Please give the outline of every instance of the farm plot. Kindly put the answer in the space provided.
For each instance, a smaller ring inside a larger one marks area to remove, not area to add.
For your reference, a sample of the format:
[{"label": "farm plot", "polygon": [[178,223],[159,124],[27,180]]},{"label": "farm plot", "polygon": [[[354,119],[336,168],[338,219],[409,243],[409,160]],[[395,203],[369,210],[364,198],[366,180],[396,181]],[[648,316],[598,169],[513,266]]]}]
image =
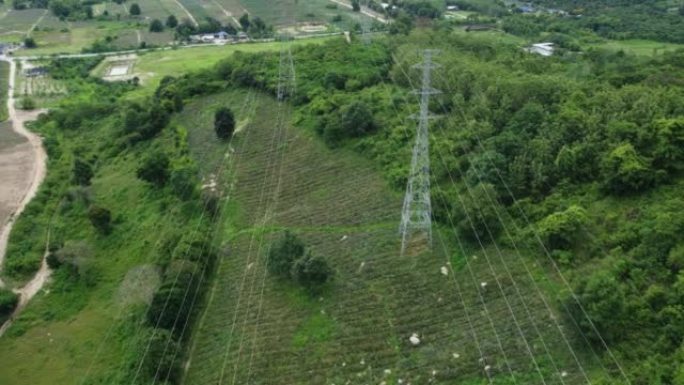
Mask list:
[{"label": "farm plot", "polygon": [[335,24],[343,28],[347,28],[353,24],[350,23],[371,21],[370,18],[362,14],[354,12],[350,9],[338,5],[328,0],[310,0],[306,1],[282,0],[217,0],[227,9],[231,11],[239,17],[245,10],[253,16],[258,16],[265,20],[269,25],[284,26],[291,26],[293,22],[298,23],[312,23],[319,24],[330,23],[334,17],[338,15],[342,17],[342,21],[335,22]]},{"label": "farm plot", "polygon": [[[478,252],[455,248],[453,229],[436,230],[435,251],[400,257],[397,233],[402,197],[389,189],[370,163],[345,150],[329,151],[319,140],[285,123],[279,131],[277,121],[289,122],[288,111],[268,97],[257,94],[254,116],[231,141],[230,172],[223,177],[230,179],[230,214],[223,219],[223,251],[207,304],[194,336],[186,385],[227,383],[262,384],[398,383],[480,383],[490,376],[506,381],[508,376],[525,384],[583,384],[583,366],[596,364],[581,355],[576,361],[562,342],[566,325],[557,328],[558,316],[538,289],[538,283],[512,255],[488,249]],[[273,278],[267,272],[265,259],[272,243],[286,228],[300,236],[315,254],[327,257],[335,271],[334,279],[320,296],[311,296],[293,284]],[[199,99],[185,107],[180,123],[189,129],[189,140],[194,157],[203,156],[213,129],[209,106],[239,104],[234,94]],[[408,339],[415,333],[420,341],[415,345]]]},{"label": "farm plot", "polygon": [[2,19],[0,19],[0,33],[20,33],[24,34],[28,32],[35,23],[45,14],[46,10],[42,9],[12,10],[14,9],[8,11]]},{"label": "farm plot", "polygon": [[19,96],[30,96],[41,97],[63,95],[67,93],[67,88],[63,83],[47,76],[34,76],[32,77],[25,77],[20,81]]}]

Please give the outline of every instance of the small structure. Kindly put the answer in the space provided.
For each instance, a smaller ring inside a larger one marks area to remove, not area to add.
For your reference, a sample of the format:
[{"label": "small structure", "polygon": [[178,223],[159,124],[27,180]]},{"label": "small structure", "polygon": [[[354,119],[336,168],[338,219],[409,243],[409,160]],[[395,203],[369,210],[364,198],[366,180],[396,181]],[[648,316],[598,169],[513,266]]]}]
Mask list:
[{"label": "small structure", "polygon": [[46,67],[32,67],[30,68],[26,68],[24,71],[24,76],[27,77],[37,77],[47,75],[48,71]]},{"label": "small structure", "polygon": [[448,5],[447,8],[448,11],[458,11],[459,9],[460,8],[456,5]]},{"label": "small structure", "polygon": [[248,41],[249,39],[249,37],[246,32],[242,31],[239,31],[237,34],[237,40],[240,41]]},{"label": "small structure", "polygon": [[532,53],[547,57],[554,55],[554,43],[548,42],[543,43],[537,43],[525,48],[526,52]]}]

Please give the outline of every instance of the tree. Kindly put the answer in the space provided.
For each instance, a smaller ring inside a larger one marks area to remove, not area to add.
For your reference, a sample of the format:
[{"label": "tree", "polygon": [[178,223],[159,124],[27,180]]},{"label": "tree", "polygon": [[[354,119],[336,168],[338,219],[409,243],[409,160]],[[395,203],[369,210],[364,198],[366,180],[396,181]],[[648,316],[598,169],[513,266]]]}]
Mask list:
[{"label": "tree", "polygon": [[316,293],[331,277],[333,273],[326,260],[320,257],[314,255],[308,250],[305,255],[294,262],[291,273],[293,279],[313,293]]},{"label": "tree", "polygon": [[111,213],[108,209],[95,205],[91,205],[88,211],[88,217],[92,224],[100,233],[104,234],[108,234],[111,230]]},{"label": "tree", "polygon": [[249,28],[251,23],[250,24],[249,15],[246,13],[245,13],[238,20],[244,32],[248,31]]},{"label": "tree", "polygon": [[169,166],[170,162],[168,157],[163,152],[155,151],[145,159],[143,163],[137,170],[137,177],[158,187],[162,187],[167,182],[169,175]]},{"label": "tree", "polygon": [[129,11],[130,15],[134,16],[138,16],[141,15],[141,10],[140,6],[136,3],[134,3],[129,7]]},{"label": "tree", "polygon": [[176,28],[178,24],[178,22],[177,18],[173,15],[169,15],[166,21],[166,27],[171,28]]},{"label": "tree", "polygon": [[235,127],[235,119],[233,113],[229,108],[225,107],[220,107],[215,113],[214,127],[217,137],[224,140],[229,138],[233,135]]},{"label": "tree", "polygon": [[[625,335],[624,324],[626,305],[626,297],[623,287],[610,272],[599,270],[580,282],[575,291],[576,295],[567,299],[568,306],[571,312],[572,316],[590,339],[597,341],[602,338],[609,343]],[[597,331],[593,329],[592,324],[596,327]],[[577,300],[581,304],[583,308],[578,305]]]},{"label": "tree", "polygon": [[627,194],[641,191],[651,186],[653,181],[653,174],[648,160],[637,153],[631,143],[623,143],[607,154],[601,164],[604,183],[604,189],[615,194]]},{"label": "tree", "polygon": [[352,9],[355,12],[360,12],[361,9],[359,0],[353,0],[351,1]]},{"label": "tree", "polygon": [[150,328],[146,331],[147,336],[141,338],[144,344],[140,347],[146,352],[141,367],[144,374],[151,382],[163,384],[177,383],[182,373],[181,367],[182,363],[182,359],[177,353],[181,349],[179,343],[170,331],[157,328]]},{"label": "tree", "polygon": [[154,32],[156,33],[163,32],[164,28],[164,26],[162,22],[158,19],[154,19],[151,23],[149,29],[150,32]]},{"label": "tree", "polygon": [[86,186],[90,185],[90,181],[93,176],[92,166],[87,162],[83,161],[80,157],[77,157],[74,162],[73,171],[74,182],[82,186]]},{"label": "tree", "polygon": [[290,274],[294,261],[304,255],[305,247],[302,241],[294,235],[288,231],[286,231],[283,237],[275,242],[270,249],[268,256],[268,269],[271,273],[282,277],[286,277]]},{"label": "tree", "polygon": [[33,98],[27,97],[25,97],[20,100],[19,104],[19,108],[23,110],[34,110],[36,107],[36,103]]},{"label": "tree", "polygon": [[583,228],[588,221],[586,210],[579,206],[573,205],[563,211],[554,213],[543,219],[538,226],[540,235],[550,249],[571,249],[580,238]]},{"label": "tree", "polygon": [[34,38],[32,37],[26,37],[24,40],[24,47],[30,49],[35,48],[37,47],[37,43],[36,43]]}]

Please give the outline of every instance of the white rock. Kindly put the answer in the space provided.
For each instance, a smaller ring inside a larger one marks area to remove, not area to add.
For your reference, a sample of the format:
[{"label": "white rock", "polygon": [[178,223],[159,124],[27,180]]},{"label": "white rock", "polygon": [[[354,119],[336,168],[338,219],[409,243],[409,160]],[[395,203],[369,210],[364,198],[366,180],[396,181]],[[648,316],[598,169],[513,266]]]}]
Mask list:
[{"label": "white rock", "polygon": [[421,340],[420,339],[416,333],[413,333],[409,340],[410,341],[412,345],[416,346],[420,344]]},{"label": "white rock", "polygon": [[442,266],[440,269],[442,275],[447,276],[448,276],[448,270],[446,266]]},{"label": "white rock", "polygon": [[566,377],[568,375],[567,371],[562,371],[561,373],[561,377]]},{"label": "white rock", "polygon": [[457,359],[460,358],[460,354],[458,353],[454,353],[452,354],[453,358]]},{"label": "white rock", "polygon": [[490,365],[486,365],[484,368],[484,370],[488,372],[489,371],[491,370],[491,366]]},{"label": "white rock", "polygon": [[437,371],[433,369],[431,373],[431,374],[434,378],[435,375],[436,377]]},{"label": "white rock", "polygon": [[365,361],[363,358],[360,362],[360,365],[365,365]]},{"label": "white rock", "polygon": [[345,241],[348,237],[349,236],[345,235],[339,240],[341,241]]},{"label": "white rock", "polygon": [[481,288],[484,289],[487,287],[487,282],[484,281],[480,283]]},{"label": "white rock", "polygon": [[387,375],[391,374],[392,370],[391,372],[391,369],[385,369],[384,372],[385,375]]},{"label": "white rock", "polygon": [[403,384],[403,379],[398,379],[397,382],[399,384]]}]

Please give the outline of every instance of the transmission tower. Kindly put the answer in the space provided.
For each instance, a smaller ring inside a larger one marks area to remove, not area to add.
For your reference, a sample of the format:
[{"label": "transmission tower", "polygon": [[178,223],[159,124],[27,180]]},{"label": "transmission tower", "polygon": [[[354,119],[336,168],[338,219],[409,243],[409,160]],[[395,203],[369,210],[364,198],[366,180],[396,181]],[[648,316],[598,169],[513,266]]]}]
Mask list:
[{"label": "transmission tower", "polygon": [[429,249],[432,244],[432,229],[431,218],[432,214],[430,194],[430,170],[428,126],[431,117],[429,111],[429,100],[431,95],[441,92],[431,87],[431,71],[440,66],[432,62],[432,57],[439,52],[437,50],[423,50],[423,62],[413,67],[422,70],[422,87],[412,92],[420,96],[420,112],[417,118],[419,120],[412,154],[411,167],[403,206],[400,230],[402,239],[401,256],[405,253],[407,246],[415,243],[425,243]]},{"label": "transmission tower", "polygon": [[[295,91],[296,77],[293,57],[291,50],[291,44],[288,42],[283,42],[281,46],[280,52],[279,73],[277,91],[277,101],[283,101],[287,96],[291,96]],[[285,39],[290,39],[289,35],[282,38]]]}]

